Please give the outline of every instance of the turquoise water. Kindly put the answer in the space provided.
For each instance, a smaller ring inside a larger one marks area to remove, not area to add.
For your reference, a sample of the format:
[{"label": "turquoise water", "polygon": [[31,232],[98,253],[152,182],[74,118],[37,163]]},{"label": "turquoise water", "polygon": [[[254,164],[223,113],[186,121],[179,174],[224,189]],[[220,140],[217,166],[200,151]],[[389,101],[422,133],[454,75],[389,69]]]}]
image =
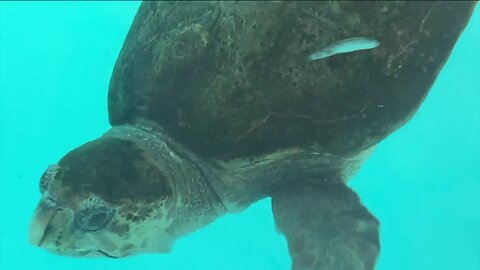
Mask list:
[{"label": "turquoise water", "polygon": [[[225,216],[213,224],[178,241],[169,255],[143,255],[120,260],[100,259],[76,259],[57,256],[27,244],[27,234],[31,216],[39,198],[38,180],[48,164],[53,163],[74,147],[98,137],[109,128],[106,107],[107,88],[113,66],[139,3],[135,2],[110,3],[104,2],[74,3],[1,3],[0,8],[0,252],[0,269],[92,269],[264,269],[289,270],[290,262],[285,239],[275,231],[269,200],[263,200],[241,214]],[[422,107],[410,122],[382,143],[351,183],[366,205],[381,222],[381,239],[382,251],[377,270],[480,269],[480,10],[478,7]]]}]

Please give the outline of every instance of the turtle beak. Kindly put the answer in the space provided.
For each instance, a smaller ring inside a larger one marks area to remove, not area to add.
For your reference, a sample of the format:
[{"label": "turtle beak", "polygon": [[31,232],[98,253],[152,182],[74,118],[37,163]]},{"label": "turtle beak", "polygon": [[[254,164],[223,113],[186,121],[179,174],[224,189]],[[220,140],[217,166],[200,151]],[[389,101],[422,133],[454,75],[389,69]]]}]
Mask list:
[{"label": "turtle beak", "polygon": [[29,241],[32,245],[37,246],[41,246],[43,241],[48,233],[50,228],[50,224],[58,209],[56,206],[53,206],[46,203],[45,200],[42,200],[36,210],[30,227],[29,234]]}]

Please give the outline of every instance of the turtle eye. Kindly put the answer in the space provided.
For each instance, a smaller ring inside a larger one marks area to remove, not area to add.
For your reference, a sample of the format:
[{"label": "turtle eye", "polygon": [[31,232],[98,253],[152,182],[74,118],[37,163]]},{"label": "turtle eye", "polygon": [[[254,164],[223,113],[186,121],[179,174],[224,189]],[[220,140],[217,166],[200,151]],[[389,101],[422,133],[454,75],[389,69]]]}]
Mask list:
[{"label": "turtle eye", "polygon": [[74,220],[76,225],[82,230],[87,231],[97,231],[102,229],[112,220],[115,210],[107,206],[107,204],[101,200],[97,198],[89,198],[83,202],[79,210],[75,212]]},{"label": "turtle eye", "polygon": [[39,187],[41,194],[44,194],[45,192],[48,188],[51,183],[52,180],[56,175],[59,170],[59,166],[55,164],[53,165],[49,165],[46,170],[41,177],[39,185]]}]

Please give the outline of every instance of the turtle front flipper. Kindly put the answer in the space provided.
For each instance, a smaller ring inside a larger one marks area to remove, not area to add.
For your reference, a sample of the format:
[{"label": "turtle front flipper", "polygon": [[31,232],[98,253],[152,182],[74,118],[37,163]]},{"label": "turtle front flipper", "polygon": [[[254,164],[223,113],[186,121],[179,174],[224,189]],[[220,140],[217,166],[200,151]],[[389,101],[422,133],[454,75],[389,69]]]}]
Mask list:
[{"label": "turtle front flipper", "polygon": [[290,186],[277,191],[272,195],[272,207],[277,228],[285,235],[292,260],[292,270],[373,270],[380,250],[379,241],[379,222],[361,203],[355,192],[343,184],[338,184],[326,186],[316,186],[307,184]]}]

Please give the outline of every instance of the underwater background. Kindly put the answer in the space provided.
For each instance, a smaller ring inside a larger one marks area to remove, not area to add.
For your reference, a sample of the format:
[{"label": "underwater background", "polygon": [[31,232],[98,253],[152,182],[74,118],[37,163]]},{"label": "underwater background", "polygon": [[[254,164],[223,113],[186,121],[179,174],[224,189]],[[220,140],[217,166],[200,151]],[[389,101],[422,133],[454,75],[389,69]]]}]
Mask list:
[{"label": "underwater background", "polygon": [[[115,260],[103,258],[95,259],[60,257],[28,244],[28,229],[33,212],[39,199],[38,180],[48,165],[55,162],[71,149],[100,136],[109,128],[107,110],[107,93],[110,76],[116,59],[139,4],[134,2],[0,2],[0,269],[68,269],[72,270],[129,269],[259,269],[288,270],[291,264],[285,239],[276,232],[269,199],[258,202],[243,213],[227,215],[208,226],[177,241],[170,254],[150,254]],[[381,253],[376,270],[480,269],[480,9],[478,5],[469,23],[419,111],[409,123],[382,142],[350,184],[359,194],[364,204],[381,221]]]}]

